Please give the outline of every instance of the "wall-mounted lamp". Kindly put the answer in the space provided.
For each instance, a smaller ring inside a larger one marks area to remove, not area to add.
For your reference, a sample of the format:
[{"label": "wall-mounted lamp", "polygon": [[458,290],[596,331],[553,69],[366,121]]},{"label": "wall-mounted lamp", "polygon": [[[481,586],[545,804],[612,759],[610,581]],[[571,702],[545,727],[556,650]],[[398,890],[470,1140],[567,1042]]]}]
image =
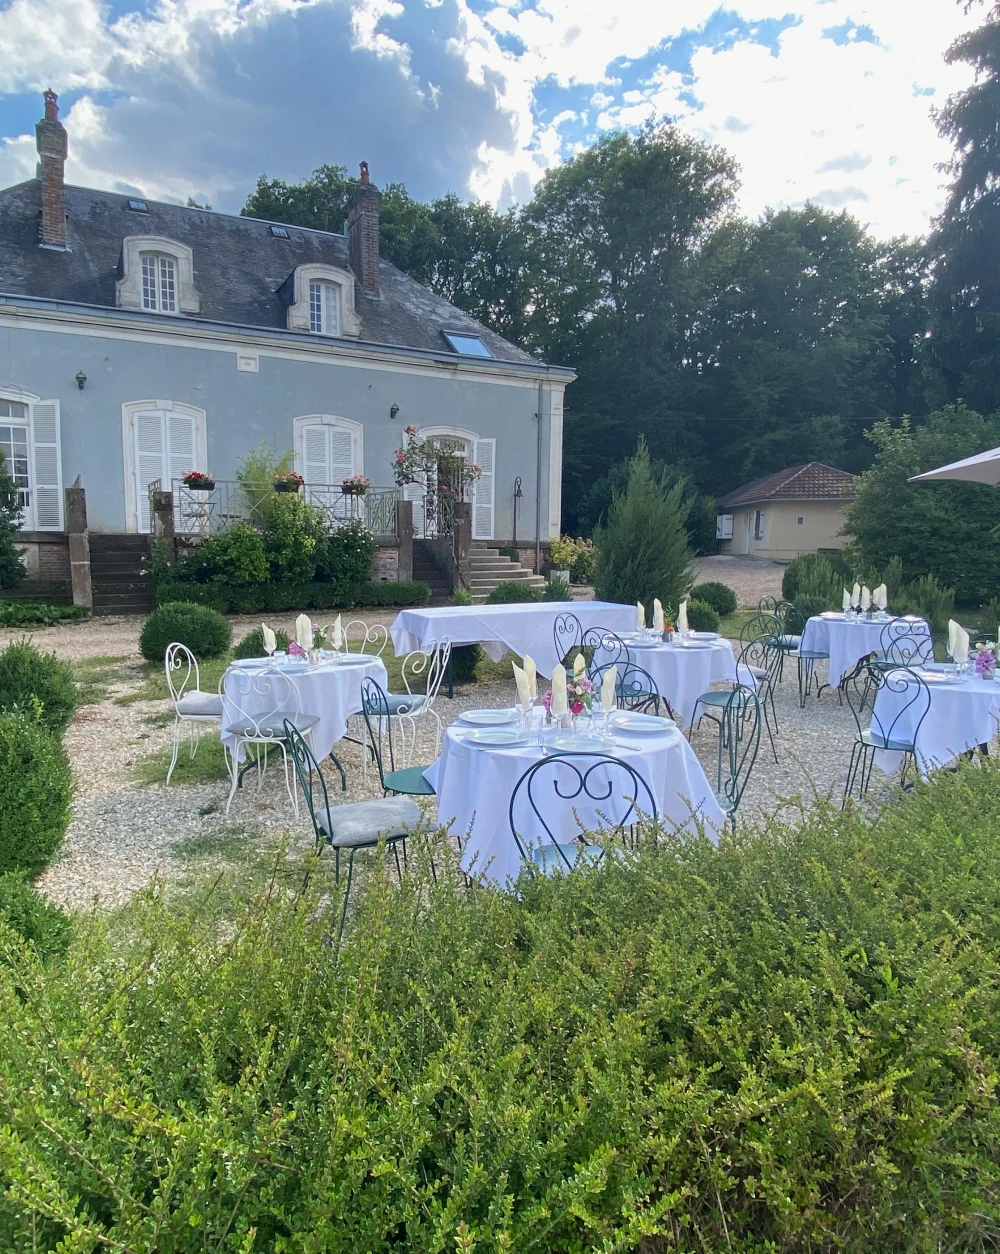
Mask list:
[{"label": "wall-mounted lamp", "polygon": [[88,379],[82,370],[76,374],[75,379],[80,390],[83,390]]},{"label": "wall-mounted lamp", "polygon": [[389,415],[391,420],[395,420],[397,417],[399,412],[399,408],[398,404],[393,403],[390,408]]}]

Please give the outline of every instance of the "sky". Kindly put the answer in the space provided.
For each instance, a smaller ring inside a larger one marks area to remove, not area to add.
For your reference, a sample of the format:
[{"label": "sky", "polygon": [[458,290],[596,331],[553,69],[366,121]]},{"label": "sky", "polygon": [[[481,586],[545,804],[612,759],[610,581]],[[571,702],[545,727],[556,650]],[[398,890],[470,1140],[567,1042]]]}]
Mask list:
[{"label": "sky", "polygon": [[34,176],[34,131],[45,87],[56,89],[70,138],[68,182],[183,202],[190,196],[237,213],[260,174],[298,181],[321,163],[343,164],[352,172],[367,158],[376,184],[400,180],[420,200],[451,192],[505,206],[526,201],[542,174],[609,131],[667,116],[706,141],[724,145],[741,164],[740,208],[748,214],[807,202],[848,210],[880,236],[924,233],[941,206],[949,148],[937,135],[931,111],[971,81],[967,67],[945,65],[944,49],[983,16],[947,0],[594,0],[0,0],[0,187]]}]

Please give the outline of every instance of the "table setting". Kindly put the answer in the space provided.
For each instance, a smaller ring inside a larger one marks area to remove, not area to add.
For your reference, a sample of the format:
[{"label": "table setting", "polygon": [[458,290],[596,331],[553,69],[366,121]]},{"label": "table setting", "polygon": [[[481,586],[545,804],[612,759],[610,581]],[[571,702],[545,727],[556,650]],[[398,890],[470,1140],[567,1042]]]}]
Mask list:
[{"label": "table setting", "polygon": [[[855,583],[853,591],[843,590],[843,610],[826,612],[809,618],[803,630],[800,649],[803,654],[829,655],[828,682],[834,689],[852,672],[860,658],[873,653],[879,655],[883,652],[882,637],[885,627],[897,617],[888,612],[886,589],[884,583],[872,591]],[[924,619],[914,615],[900,616],[910,627],[911,636],[926,635],[928,642],[928,651],[932,649],[930,628]]]},{"label": "table setting", "polygon": [[[510,828],[510,806],[518,781],[536,761],[565,754],[617,758],[629,764],[649,787],[663,825],[675,829],[702,821],[711,836],[722,830],[726,818],[694,752],[672,719],[616,709],[617,667],[607,669],[598,692],[587,677],[580,657],[571,672],[556,664],[551,685],[539,701],[537,693],[537,668],[513,666],[519,700],[511,709],[467,710],[446,730],[440,756],[423,774],[438,795],[438,819],[463,841],[462,868],[502,884],[520,872],[520,856]],[[560,838],[571,841],[583,827],[598,831],[603,825],[600,806],[585,800],[559,807]]]}]

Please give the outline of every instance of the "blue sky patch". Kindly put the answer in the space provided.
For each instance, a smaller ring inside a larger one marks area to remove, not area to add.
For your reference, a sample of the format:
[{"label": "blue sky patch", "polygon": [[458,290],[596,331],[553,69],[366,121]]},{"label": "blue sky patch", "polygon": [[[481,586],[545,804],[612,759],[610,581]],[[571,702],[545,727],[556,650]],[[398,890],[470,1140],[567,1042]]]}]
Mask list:
[{"label": "blue sky patch", "polygon": [[849,18],[839,26],[832,26],[824,29],[822,33],[823,37],[832,41],[839,46],[845,46],[852,43],[869,43],[879,46],[883,45],[871,26],[864,24],[858,24]]}]

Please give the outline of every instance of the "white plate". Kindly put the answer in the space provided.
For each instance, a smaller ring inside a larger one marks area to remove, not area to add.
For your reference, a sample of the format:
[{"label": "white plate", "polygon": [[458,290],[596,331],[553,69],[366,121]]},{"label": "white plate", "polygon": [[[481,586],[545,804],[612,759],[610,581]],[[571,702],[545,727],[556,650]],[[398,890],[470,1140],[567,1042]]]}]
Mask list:
[{"label": "white plate", "polygon": [[378,659],[364,655],[353,654],[341,656],[339,662],[330,657],[324,658],[324,663],[328,663],[334,666],[357,666],[366,665]]},{"label": "white plate", "polygon": [[230,665],[233,667],[243,669],[249,669],[268,666],[272,664],[269,658],[246,658],[233,660]]},{"label": "white plate", "polygon": [[820,613],[819,617],[823,619],[845,621],[845,615],[841,612],[828,611]]},{"label": "white plate", "polygon": [[644,714],[640,712],[621,711],[611,716],[610,724],[616,731],[631,734],[660,734],[676,727],[674,720],[663,717]]},{"label": "white plate", "polygon": [[464,734],[464,740],[481,748],[508,748],[522,746],[528,744],[528,739],[519,728],[498,726],[477,728]]},{"label": "white plate", "polygon": [[714,641],[719,639],[719,633],[713,632],[690,632],[690,638],[694,640]]},{"label": "white plate", "polygon": [[509,709],[482,709],[480,710],[469,710],[459,714],[458,721],[475,727],[494,727],[507,726],[517,721],[517,714],[515,710]]},{"label": "white plate", "polygon": [[614,741],[594,735],[574,734],[567,734],[555,735],[546,743],[546,747],[559,751],[603,754],[614,748]]},{"label": "white plate", "polygon": [[[954,686],[963,682],[963,676],[954,673],[950,674],[933,671],[918,670],[916,673],[929,685],[950,685]],[[891,676],[891,671],[887,673]]]},{"label": "white plate", "polygon": [[705,650],[714,648],[712,643],[706,641],[688,640],[680,644],[681,649],[694,650]]},{"label": "white plate", "polygon": [[636,649],[654,649],[660,646],[663,642],[660,640],[647,640],[631,640],[626,642],[629,650]]}]

